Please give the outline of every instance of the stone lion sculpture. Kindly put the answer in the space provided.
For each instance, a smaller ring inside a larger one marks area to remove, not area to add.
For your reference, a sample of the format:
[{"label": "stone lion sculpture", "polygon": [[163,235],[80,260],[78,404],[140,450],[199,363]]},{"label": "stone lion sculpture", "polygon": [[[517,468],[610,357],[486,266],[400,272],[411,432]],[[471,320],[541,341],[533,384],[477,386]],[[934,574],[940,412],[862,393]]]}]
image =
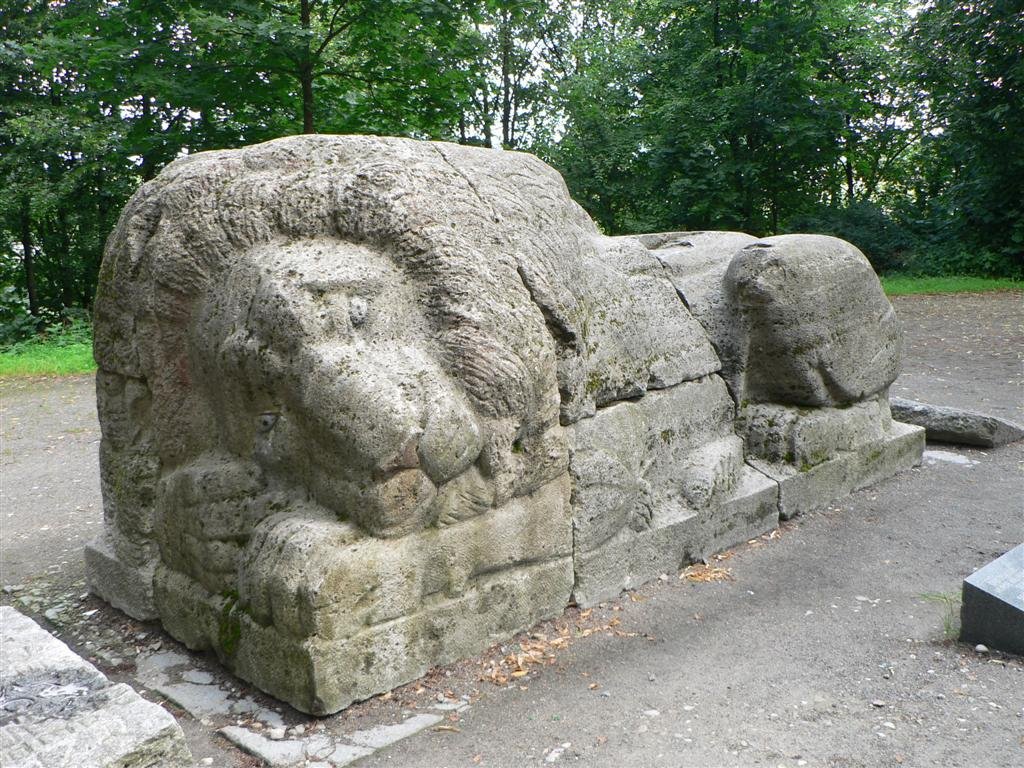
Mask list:
[{"label": "stone lion sculpture", "polygon": [[211,648],[234,672],[304,711],[322,715],[417,677],[434,665],[464,657],[562,610],[572,600],[586,606],[775,526],[779,520],[918,462],[924,432],[892,421],[885,398],[900,364],[896,318],[864,256],[843,241],[813,235],[757,239],[737,233],[677,233],[611,238],[601,234],[550,167],[526,154],[390,138],[307,136],[180,159],[132,197],[107,245],[96,303],[95,344],[105,527],[86,555],[91,589],[134,617],[157,619],[190,648]]}]

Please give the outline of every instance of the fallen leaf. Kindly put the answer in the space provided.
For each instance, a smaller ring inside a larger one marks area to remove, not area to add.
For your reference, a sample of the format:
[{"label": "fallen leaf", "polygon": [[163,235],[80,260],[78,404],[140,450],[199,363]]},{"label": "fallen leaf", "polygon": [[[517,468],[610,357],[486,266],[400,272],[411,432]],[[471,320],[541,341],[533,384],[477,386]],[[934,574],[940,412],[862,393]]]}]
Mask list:
[{"label": "fallen leaf", "polygon": [[734,580],[730,569],[700,564],[696,564],[688,567],[681,572],[679,576],[680,580],[685,580],[696,583],[705,583],[721,581],[730,581]]}]

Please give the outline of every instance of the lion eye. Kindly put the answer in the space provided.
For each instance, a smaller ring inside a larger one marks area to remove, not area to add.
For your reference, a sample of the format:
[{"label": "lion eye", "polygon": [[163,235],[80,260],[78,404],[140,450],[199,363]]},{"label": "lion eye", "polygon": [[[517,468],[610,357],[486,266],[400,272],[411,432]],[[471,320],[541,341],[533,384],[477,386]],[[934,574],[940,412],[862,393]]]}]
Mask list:
[{"label": "lion eye", "polygon": [[351,323],[354,327],[358,327],[362,325],[366,322],[369,307],[367,302],[363,297],[355,296],[350,299],[349,306],[349,315]]},{"label": "lion eye", "polygon": [[279,418],[279,414],[271,412],[263,413],[258,417],[258,425],[259,431],[265,433],[270,431],[274,426]]}]

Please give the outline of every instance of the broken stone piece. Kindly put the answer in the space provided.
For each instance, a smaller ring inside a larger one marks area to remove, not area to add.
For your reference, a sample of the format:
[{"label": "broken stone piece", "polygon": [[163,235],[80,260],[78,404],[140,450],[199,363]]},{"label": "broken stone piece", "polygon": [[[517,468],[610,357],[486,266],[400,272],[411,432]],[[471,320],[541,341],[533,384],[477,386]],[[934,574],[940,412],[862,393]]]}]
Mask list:
[{"label": "broken stone piece", "polygon": [[926,431],[927,439],[931,441],[993,448],[1024,439],[1024,426],[993,416],[961,408],[942,406],[892,396],[890,403],[893,416],[898,420],[923,427]]}]

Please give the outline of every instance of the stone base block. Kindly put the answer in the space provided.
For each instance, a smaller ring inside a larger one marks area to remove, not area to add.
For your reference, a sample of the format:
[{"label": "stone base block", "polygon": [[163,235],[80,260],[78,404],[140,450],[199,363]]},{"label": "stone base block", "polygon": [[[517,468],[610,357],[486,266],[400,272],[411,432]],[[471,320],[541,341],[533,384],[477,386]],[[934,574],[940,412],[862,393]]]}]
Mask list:
[{"label": "stone base block", "polygon": [[146,621],[158,618],[153,599],[153,577],[155,563],[143,568],[133,568],[119,561],[105,533],[86,546],[84,552],[88,590],[135,619]]},{"label": "stone base block", "polygon": [[0,754],[4,766],[15,768],[182,768],[193,765],[182,731],[173,717],[158,705],[142,699],[129,685],[112,683],[94,667],[73,653],[69,648],[13,608],[0,606],[0,645],[3,659],[0,668]]},{"label": "stone base block", "polygon": [[161,565],[154,576],[154,599],[166,631],[193,649],[213,649],[227,667],[267,692],[311,714],[328,714],[417,678],[434,666],[478,654],[489,646],[562,611],[570,599],[573,575],[568,475],[564,475],[534,492],[471,519],[391,540],[368,537],[347,523],[328,519],[267,518],[249,542],[237,592],[211,592],[195,576]]},{"label": "stone base block", "polygon": [[770,462],[759,459],[751,459],[750,464],[779,483],[779,514],[782,519],[789,519],[800,513],[812,511],[834,500],[893,475],[898,471],[919,465],[925,442],[925,434],[922,428],[892,421],[881,439],[862,444],[855,450],[841,452],[831,459],[811,467],[796,467],[790,464]]},{"label": "stone base block", "polygon": [[349,637],[294,636],[275,626],[259,624],[230,597],[210,594],[200,584],[181,574],[161,568],[156,578],[156,598],[166,630],[193,649],[213,649],[224,664],[244,679],[302,711],[317,714],[333,713],[354,702],[392,689],[426,673],[432,667],[475,655],[492,645],[561,612],[568,602],[572,581],[572,558],[567,555],[552,561],[480,576],[465,593],[452,599],[437,595],[427,599],[419,612],[365,628]]},{"label": "stone base block", "polygon": [[626,528],[594,550],[576,553],[573,594],[576,604],[586,607],[617,596],[622,590],[636,588],[664,573],[675,573],[684,565],[698,561],[710,554],[761,534],[776,527],[778,523],[778,484],[750,467],[744,467],[731,495],[719,503],[674,519],[656,516],[662,524],[639,532]]}]

